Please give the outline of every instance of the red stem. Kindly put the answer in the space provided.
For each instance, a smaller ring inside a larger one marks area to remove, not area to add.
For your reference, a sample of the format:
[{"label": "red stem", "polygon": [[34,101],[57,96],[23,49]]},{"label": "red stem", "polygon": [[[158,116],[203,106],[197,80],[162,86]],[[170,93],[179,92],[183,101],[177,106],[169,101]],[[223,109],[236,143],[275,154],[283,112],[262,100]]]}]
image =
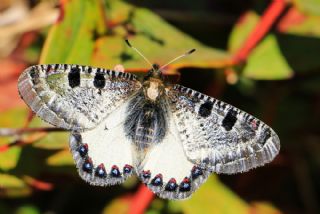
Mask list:
[{"label": "red stem", "polygon": [[141,184],[138,190],[133,197],[129,208],[129,214],[143,214],[146,209],[147,209],[149,205],[152,201],[154,197],[154,194],[143,184]]},{"label": "red stem", "polygon": [[[60,128],[50,127],[40,127],[38,128],[26,128],[16,129],[4,128],[0,128],[0,137],[5,136],[13,136],[20,135],[26,133],[42,132],[45,133],[49,132],[66,131],[68,131]],[[27,144],[32,143],[42,137],[43,137],[43,135],[41,136],[37,136],[36,138],[32,137],[29,139],[21,140],[19,139],[8,144],[0,145],[0,153],[2,153],[8,151],[11,147],[16,146],[23,146]]]},{"label": "red stem", "polygon": [[251,33],[247,39],[244,44],[239,50],[234,57],[234,64],[238,64],[245,61],[250,53],[251,51],[270,29],[283,10],[285,9],[286,4],[286,0],[273,0],[263,14],[259,22],[255,27],[255,28]]},{"label": "red stem", "polygon": [[45,191],[49,191],[53,189],[53,184],[48,182],[42,181],[28,176],[24,176],[24,179],[28,185],[29,184],[32,187],[38,190]]}]

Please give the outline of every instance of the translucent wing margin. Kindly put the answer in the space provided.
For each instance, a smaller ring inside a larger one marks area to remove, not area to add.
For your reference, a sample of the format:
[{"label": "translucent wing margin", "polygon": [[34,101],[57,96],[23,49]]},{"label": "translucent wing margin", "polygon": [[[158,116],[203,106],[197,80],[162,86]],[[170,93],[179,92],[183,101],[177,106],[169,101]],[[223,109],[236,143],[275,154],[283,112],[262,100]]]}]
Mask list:
[{"label": "translucent wing margin", "polygon": [[169,104],[180,135],[185,153],[189,160],[198,165],[207,168],[213,172],[230,174],[234,173],[247,171],[255,167],[261,166],[273,160],[280,150],[280,141],[276,133],[268,126],[256,118],[228,104],[188,88],[178,85],[177,85],[166,91],[169,98]]},{"label": "translucent wing margin", "polygon": [[127,73],[120,72],[87,66],[63,64],[49,64],[45,65],[37,65],[27,68],[21,75],[18,81],[18,86],[19,92],[22,98],[37,115],[47,122],[53,125],[70,130],[77,130],[79,131],[95,127],[104,118],[119,106],[140,88],[141,84],[134,75]]}]

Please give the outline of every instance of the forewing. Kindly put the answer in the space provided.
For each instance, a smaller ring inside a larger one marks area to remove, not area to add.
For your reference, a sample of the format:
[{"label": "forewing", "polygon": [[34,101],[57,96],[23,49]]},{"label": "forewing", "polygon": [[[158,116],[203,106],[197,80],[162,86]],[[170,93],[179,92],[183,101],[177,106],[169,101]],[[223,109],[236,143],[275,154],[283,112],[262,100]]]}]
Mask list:
[{"label": "forewing", "polygon": [[131,74],[87,66],[60,64],[50,64],[46,65],[37,65],[27,68],[21,75],[18,82],[19,93],[23,99],[34,112],[45,121],[53,125],[70,130],[77,130],[79,131],[92,128],[98,124],[115,109],[123,103],[141,87],[141,83],[137,81],[135,76]]},{"label": "forewing", "polygon": [[124,133],[124,124],[128,108],[128,101],[113,112],[98,125],[94,128],[83,132],[72,132],[70,138],[70,148],[81,178],[93,185],[104,186],[122,183],[127,178],[135,171],[133,158],[134,156],[133,143]]},{"label": "forewing", "polygon": [[271,161],[278,153],[280,149],[280,142],[276,133],[268,126],[256,118],[228,104],[185,87],[176,84],[174,87],[166,91],[169,98],[169,104],[182,141],[184,151],[190,161],[194,163],[218,173],[225,173],[229,174],[247,171],[252,168],[260,166]]},{"label": "forewing", "polygon": [[160,197],[167,199],[184,199],[189,197],[207,178],[210,174],[208,170],[203,169],[190,161],[189,161],[184,152],[179,133],[171,115],[169,114],[167,119],[168,127],[166,135],[162,141],[156,143],[146,151],[146,155],[138,170],[138,176],[147,186],[150,189]]}]

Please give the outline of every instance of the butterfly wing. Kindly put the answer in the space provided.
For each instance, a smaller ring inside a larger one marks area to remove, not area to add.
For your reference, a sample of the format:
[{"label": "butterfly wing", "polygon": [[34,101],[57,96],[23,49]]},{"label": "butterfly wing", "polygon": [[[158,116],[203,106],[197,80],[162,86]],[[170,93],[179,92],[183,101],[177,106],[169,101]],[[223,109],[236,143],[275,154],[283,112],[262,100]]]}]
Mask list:
[{"label": "butterfly wing", "polygon": [[71,151],[80,175],[84,180],[93,185],[104,186],[122,183],[127,178],[134,172],[134,156],[133,144],[131,140],[124,135],[124,125],[130,99],[114,111],[97,126],[93,129],[82,132],[72,132],[70,138],[70,145]]},{"label": "butterfly wing", "polygon": [[215,172],[229,174],[247,171],[252,168],[264,165],[272,160],[278,153],[280,149],[280,141],[276,133],[268,126],[254,117],[232,106],[188,88],[178,85],[176,85],[167,91],[170,108],[173,113],[173,117],[179,133],[185,153],[189,160],[195,164]]},{"label": "butterfly wing", "polygon": [[209,171],[202,168],[187,159],[183,147],[177,127],[173,120],[172,115],[170,111],[166,119],[168,123],[168,127],[164,139],[160,142],[155,143],[155,145],[151,146],[148,151],[138,170],[138,175],[142,182],[146,184],[148,188],[158,195],[159,197],[169,199],[184,199],[188,197],[206,180],[209,175]]},{"label": "butterfly wing", "polygon": [[99,124],[102,120],[119,106],[140,88],[141,84],[134,75],[127,73],[120,72],[87,66],[60,64],[50,64],[46,65],[37,65],[27,68],[21,75],[18,82],[18,86],[19,92],[22,98],[37,115],[47,122],[53,125],[70,130],[83,130],[92,128]]}]

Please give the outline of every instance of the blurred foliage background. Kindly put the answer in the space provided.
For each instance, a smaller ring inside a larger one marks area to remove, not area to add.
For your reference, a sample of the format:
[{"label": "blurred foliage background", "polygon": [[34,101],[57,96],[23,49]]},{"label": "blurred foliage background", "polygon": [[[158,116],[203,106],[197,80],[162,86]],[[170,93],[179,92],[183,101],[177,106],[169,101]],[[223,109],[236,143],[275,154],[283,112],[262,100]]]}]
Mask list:
[{"label": "blurred foliage background", "polygon": [[[280,136],[282,151],[272,163],[249,172],[235,175],[214,175],[187,201],[169,201],[156,198],[149,204],[145,213],[320,213],[319,202],[320,182],[319,167],[320,161],[320,0],[265,1],[259,0],[209,0],[187,1],[151,0],[147,1],[93,0],[42,0],[0,0],[0,181],[0,213],[34,214],[41,213],[127,213],[140,182],[134,177],[122,185],[104,188],[90,186],[79,178],[68,148],[68,132],[22,132],[28,127],[46,127],[50,126],[31,114],[19,97],[16,87],[18,76],[29,65],[41,63],[76,63],[111,68],[120,63],[124,65],[127,71],[142,75],[149,68],[139,56],[126,46],[124,39],[129,38],[134,46],[141,50],[150,61],[162,64],[192,48],[198,49],[194,54],[170,66],[166,72],[168,79],[220,99],[252,114],[269,124]],[[267,33],[244,60],[236,61],[235,57],[254,29],[270,4],[277,2],[286,4],[285,8]]]}]

